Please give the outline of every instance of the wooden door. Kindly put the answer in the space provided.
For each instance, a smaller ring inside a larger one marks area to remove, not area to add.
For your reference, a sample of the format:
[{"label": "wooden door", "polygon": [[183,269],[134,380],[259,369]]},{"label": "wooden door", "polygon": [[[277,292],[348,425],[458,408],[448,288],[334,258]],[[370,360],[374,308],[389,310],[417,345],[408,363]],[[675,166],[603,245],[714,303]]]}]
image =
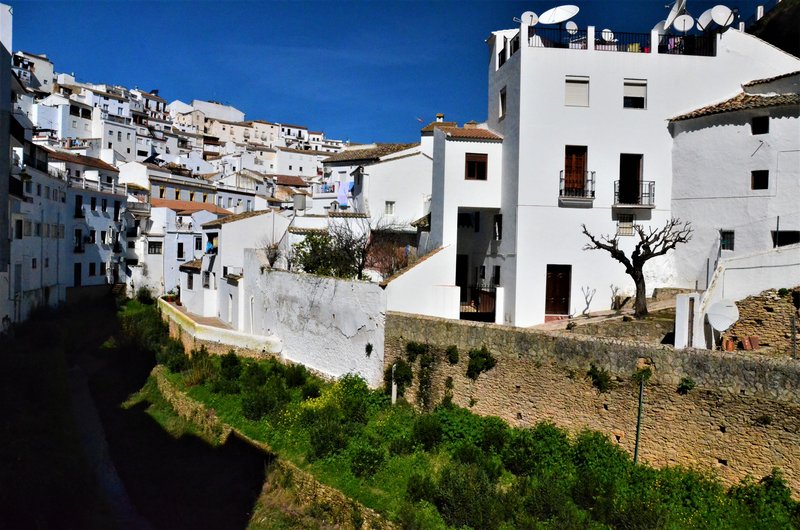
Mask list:
[{"label": "wooden door", "polygon": [[550,315],[568,315],[570,304],[571,270],[571,265],[547,265],[546,288],[545,314]]},{"label": "wooden door", "polygon": [[74,263],[74,271],[73,286],[77,287],[81,286],[82,282],[82,267],[81,263]]},{"label": "wooden door", "polygon": [[642,154],[620,154],[620,169],[619,204],[640,204],[641,200],[641,196]]},{"label": "wooden door", "polygon": [[587,166],[587,146],[565,146],[565,178],[564,189],[567,196],[583,195],[585,187],[585,174]]}]

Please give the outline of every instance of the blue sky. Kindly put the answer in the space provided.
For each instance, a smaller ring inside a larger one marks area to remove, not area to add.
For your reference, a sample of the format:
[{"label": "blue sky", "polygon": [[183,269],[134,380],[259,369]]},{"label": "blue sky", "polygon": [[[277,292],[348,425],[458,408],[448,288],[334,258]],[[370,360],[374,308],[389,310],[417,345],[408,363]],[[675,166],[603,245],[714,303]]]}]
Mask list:
[{"label": "blue sky", "polygon": [[[438,111],[461,123],[472,119],[483,121],[486,116],[487,52],[484,40],[494,30],[514,27],[512,19],[528,9],[540,14],[559,3],[547,1],[413,1],[391,2],[353,1],[274,1],[90,2],[74,1],[49,2],[11,1],[14,11],[14,49],[49,55],[58,72],[74,72],[78,80],[159,90],[166,100],[212,99],[233,105],[246,113],[247,118],[305,125],[314,130],[324,130],[328,136],[360,142],[417,141],[420,126],[417,116],[429,123]],[[575,20],[581,28],[590,25],[622,31],[646,32],[667,15],[669,0],[587,0],[570,2],[582,8]],[[695,17],[719,1],[688,0],[687,8]],[[758,1],[733,0],[726,5],[739,8],[745,19],[752,14]]]}]

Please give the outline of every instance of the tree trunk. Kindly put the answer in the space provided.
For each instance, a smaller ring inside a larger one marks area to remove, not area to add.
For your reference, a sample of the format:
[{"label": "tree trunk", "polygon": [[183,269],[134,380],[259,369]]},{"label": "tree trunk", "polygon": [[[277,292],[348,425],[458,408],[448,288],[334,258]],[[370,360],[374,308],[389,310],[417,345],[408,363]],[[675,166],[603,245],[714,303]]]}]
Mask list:
[{"label": "tree trunk", "polygon": [[635,318],[640,319],[645,317],[648,315],[645,280],[642,271],[635,271],[631,275],[635,282],[636,290],[634,309],[634,314]]}]

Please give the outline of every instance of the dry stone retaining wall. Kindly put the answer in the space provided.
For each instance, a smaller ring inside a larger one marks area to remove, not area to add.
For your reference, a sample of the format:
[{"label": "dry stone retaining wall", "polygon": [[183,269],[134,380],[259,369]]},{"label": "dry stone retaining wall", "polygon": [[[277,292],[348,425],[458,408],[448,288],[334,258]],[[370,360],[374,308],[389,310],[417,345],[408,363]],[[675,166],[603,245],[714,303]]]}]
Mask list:
[{"label": "dry stone retaining wall", "polygon": [[[387,368],[403,355],[409,340],[434,345],[439,355],[433,370],[432,401],[438,402],[445,396],[447,379],[452,378],[452,401],[479,414],[498,416],[517,426],[529,426],[545,419],[574,432],[587,428],[603,432],[632,454],[634,449],[638,390],[629,380],[643,358],[655,371],[645,393],[640,458],[655,466],[677,465],[716,470],[727,484],[751,475],[760,478],[779,466],[796,496],[800,489],[800,362],[748,354],[687,350],[677,351],[667,346],[634,344],[616,340],[573,336],[569,332],[546,333],[516,328],[387,312],[385,361]],[[473,381],[465,376],[469,349],[485,345],[497,359],[496,366]],[[591,363],[608,371],[615,381],[613,390],[600,394],[585,377]],[[443,351],[450,345],[456,345],[460,352],[458,364],[450,365]],[[687,376],[698,385],[684,396],[677,392],[678,383]],[[405,394],[414,403],[418,369],[416,365],[414,381]]]},{"label": "dry stone retaining wall", "polygon": [[740,347],[743,340],[752,336],[758,336],[760,347],[767,347],[778,353],[787,354],[791,352],[791,321],[793,314],[800,325],[800,312],[794,303],[794,297],[800,297],[800,286],[781,294],[773,289],[765,291],[756,296],[748,297],[736,303],[740,315],[739,319],[728,331],[724,333],[724,337],[731,339]]}]

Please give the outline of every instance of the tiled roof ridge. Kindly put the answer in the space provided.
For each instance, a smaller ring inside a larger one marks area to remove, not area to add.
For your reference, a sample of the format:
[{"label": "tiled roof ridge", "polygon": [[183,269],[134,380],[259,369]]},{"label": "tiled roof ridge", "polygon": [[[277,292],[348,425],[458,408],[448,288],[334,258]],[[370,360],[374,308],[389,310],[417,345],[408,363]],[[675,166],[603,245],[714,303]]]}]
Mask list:
[{"label": "tiled roof ridge", "polygon": [[670,119],[671,122],[679,121],[728,112],[750,109],[789,105],[796,105],[800,104],[800,94],[791,93],[787,94],[750,94],[742,92],[735,96],[726,100],[699,108]]}]

